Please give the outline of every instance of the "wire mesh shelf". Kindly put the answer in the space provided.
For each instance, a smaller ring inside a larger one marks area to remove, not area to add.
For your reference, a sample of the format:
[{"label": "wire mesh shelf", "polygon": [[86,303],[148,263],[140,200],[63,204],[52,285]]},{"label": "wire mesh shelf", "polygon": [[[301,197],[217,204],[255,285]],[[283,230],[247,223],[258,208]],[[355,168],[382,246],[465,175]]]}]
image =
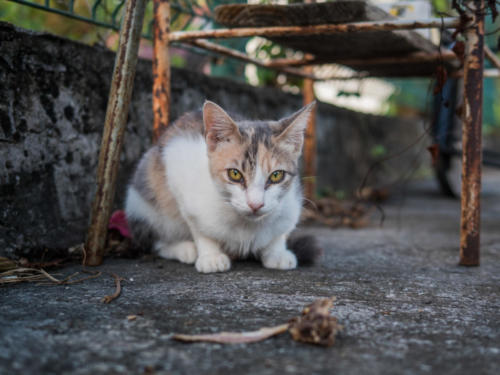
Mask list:
[{"label": "wire mesh shelf", "polygon": [[[115,30],[119,30],[126,0],[8,0],[11,2],[17,3],[45,11],[57,14],[99,26]],[[243,0],[203,0],[199,1],[185,0],[171,0],[171,30],[199,30],[207,28],[216,28],[219,26],[214,20],[212,16],[214,8],[219,5],[231,3],[243,3]],[[153,31],[153,1],[151,0],[147,3],[143,32],[143,38],[152,39]]]}]

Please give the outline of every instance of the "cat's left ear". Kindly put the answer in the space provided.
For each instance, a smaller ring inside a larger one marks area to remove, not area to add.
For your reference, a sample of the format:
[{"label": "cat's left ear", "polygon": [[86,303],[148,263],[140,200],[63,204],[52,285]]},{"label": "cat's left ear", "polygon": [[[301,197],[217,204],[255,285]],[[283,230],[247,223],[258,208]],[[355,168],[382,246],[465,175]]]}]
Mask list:
[{"label": "cat's left ear", "polygon": [[203,118],[207,144],[210,152],[214,151],[219,143],[237,140],[242,138],[237,126],[231,117],[218,105],[210,101],[205,101],[203,108]]},{"label": "cat's left ear", "polygon": [[284,147],[288,149],[291,152],[296,153],[300,153],[303,144],[305,131],[310,118],[316,108],[316,101],[309,104],[290,116],[279,121],[281,130],[276,140]]}]

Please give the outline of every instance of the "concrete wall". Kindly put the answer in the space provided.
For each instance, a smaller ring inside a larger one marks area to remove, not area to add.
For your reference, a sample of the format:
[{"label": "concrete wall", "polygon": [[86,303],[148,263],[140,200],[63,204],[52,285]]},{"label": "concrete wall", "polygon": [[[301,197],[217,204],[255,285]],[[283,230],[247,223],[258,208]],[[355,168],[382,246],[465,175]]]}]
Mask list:
[{"label": "concrete wall", "polygon": [[[100,47],[92,47],[49,35],[29,32],[0,22],[0,255],[15,256],[38,256],[48,249],[53,252],[83,241],[91,202],[95,188],[95,172],[101,135],[114,59],[114,54]],[[414,139],[422,130],[416,122],[360,114],[320,103],[318,115],[319,183],[332,189],[351,189],[359,184],[374,159],[371,151],[374,145],[383,144],[388,151],[397,150],[410,139]],[[239,112],[254,118],[276,118],[291,113],[300,108],[302,99],[273,89],[256,88],[220,79],[215,79],[175,68],[172,74],[172,114],[173,118],[187,110],[198,108],[207,97],[227,109]],[[120,207],[127,181],[135,163],[150,143],[152,122],[151,101],[151,63],[140,60],[136,76],[133,99],[130,111],[115,204]],[[373,175],[373,183],[388,181],[400,172],[416,154],[412,151],[394,162],[392,167],[380,170]]]}]

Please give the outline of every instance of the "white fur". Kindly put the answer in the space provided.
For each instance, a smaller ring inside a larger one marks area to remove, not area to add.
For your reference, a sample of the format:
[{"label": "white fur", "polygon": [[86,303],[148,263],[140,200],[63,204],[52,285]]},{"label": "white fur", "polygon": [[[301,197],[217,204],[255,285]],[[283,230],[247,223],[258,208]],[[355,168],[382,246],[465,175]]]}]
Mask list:
[{"label": "white fur", "polygon": [[[278,200],[279,190],[278,186],[271,185],[268,189],[264,189],[267,177],[260,171],[246,194],[238,185],[231,186],[231,202],[224,200],[210,174],[206,143],[202,136],[173,139],[163,151],[162,159],[167,167],[167,183],[178,204],[179,209],[189,228],[197,249],[196,269],[201,272],[214,272],[227,270],[230,266],[228,255],[232,257],[244,257],[251,253],[263,256],[264,266],[271,268],[287,269],[296,267],[296,257],[286,249],[285,240],[288,233],[294,229],[300,215],[301,201],[296,180],[279,202]],[[247,201],[264,200],[264,206],[259,210],[260,216],[244,216],[252,213]],[[277,260],[281,256],[286,257],[284,261]],[[145,210],[140,214],[149,215]],[[170,222],[162,226],[170,226]],[[182,225],[177,222],[175,226]]]},{"label": "white fur", "polygon": [[191,264],[195,262],[197,258],[197,251],[194,242],[190,241],[183,241],[172,244],[167,244],[163,242],[159,241],[154,245],[154,249],[158,255],[166,259],[175,259],[180,261],[184,263]]},{"label": "white fur", "polygon": [[127,194],[125,210],[128,218],[132,218],[145,220],[146,222],[166,239],[169,239],[169,242],[176,242],[181,240],[190,239],[190,234],[189,229],[185,222],[173,219],[165,215],[160,214],[154,207],[145,200],[141,196],[134,187],[129,187]]}]

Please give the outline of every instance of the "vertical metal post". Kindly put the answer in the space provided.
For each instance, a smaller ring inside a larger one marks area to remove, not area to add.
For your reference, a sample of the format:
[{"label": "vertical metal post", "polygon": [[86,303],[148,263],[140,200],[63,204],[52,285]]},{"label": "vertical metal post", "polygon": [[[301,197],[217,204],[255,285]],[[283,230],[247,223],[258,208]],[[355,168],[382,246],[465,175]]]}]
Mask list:
[{"label": "vertical metal post", "polygon": [[169,0],[154,0],[154,45],[153,68],[153,111],[154,115],[153,134],[153,142],[157,141],[161,133],[169,125],[170,103],[170,70],[169,47],[170,17],[170,5]]},{"label": "vertical metal post", "polygon": [[[304,194],[307,199],[314,200],[316,189],[316,154],[317,150],[316,147],[316,110],[310,116],[305,134],[304,147],[304,176],[306,177],[304,180]],[[315,100],[314,89],[314,81],[307,78],[303,82],[303,100],[304,106]],[[313,73],[313,66],[306,66],[303,70],[309,74]],[[305,3],[315,3],[317,0],[305,0]]]},{"label": "vertical metal post", "polygon": [[[307,199],[314,199],[316,188],[316,119],[316,111],[312,111],[305,134],[304,147],[304,194]],[[305,106],[315,100],[314,90],[313,86],[315,81],[305,78],[303,82],[303,102]],[[309,74],[313,74],[312,67],[305,67],[304,71]]]},{"label": "vertical metal post", "polygon": [[90,225],[86,240],[85,249],[86,253],[85,264],[91,266],[100,265],[102,261],[109,219],[115,192],[115,184],[119,163],[119,159],[132,91],[139,46],[140,37],[142,29],[146,0],[128,0],[125,11],[120,31],[119,45],[116,57],[113,75],[107,108],[103,134],[100,150],[97,174],[97,188],[92,207]]},{"label": "vertical metal post", "polygon": [[464,34],[466,39],[465,46],[464,77],[464,104],[462,134],[462,175],[461,208],[460,264],[467,266],[479,266],[480,244],[480,201],[481,179],[482,148],[481,144],[482,124],[482,105],[484,46],[484,0],[473,0],[468,2],[469,9],[473,9],[469,15],[473,17]]}]

